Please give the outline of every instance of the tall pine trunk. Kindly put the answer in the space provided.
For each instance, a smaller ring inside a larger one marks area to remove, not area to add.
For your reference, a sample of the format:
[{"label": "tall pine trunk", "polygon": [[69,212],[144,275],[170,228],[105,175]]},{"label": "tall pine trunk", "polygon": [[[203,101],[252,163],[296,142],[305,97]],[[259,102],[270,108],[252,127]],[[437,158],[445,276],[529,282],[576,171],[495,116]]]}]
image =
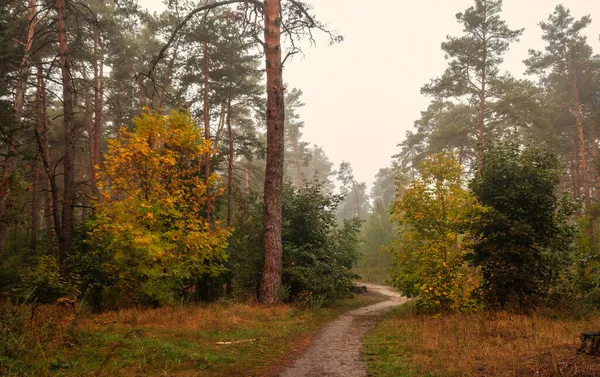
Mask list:
[{"label": "tall pine trunk", "polygon": [[97,24],[94,24],[93,28],[94,78],[95,91],[94,94],[94,120],[90,136],[90,162],[89,173],[90,182],[92,189],[92,195],[99,200],[100,198],[96,180],[96,168],[100,163],[100,159],[102,123],[102,113],[104,94],[103,66],[104,64],[102,45]]},{"label": "tall pine trunk", "polygon": [[593,160],[594,174],[595,179],[594,192],[594,196],[596,199],[600,199],[600,169],[598,169],[598,145],[597,132],[596,128],[597,126],[593,120],[590,125],[592,143],[591,152]]},{"label": "tall pine trunk", "polygon": [[576,78],[574,74],[571,82],[572,88],[573,102],[573,107],[572,112],[576,119],[577,137],[579,146],[581,166],[581,178],[583,182],[584,207],[587,208],[590,203],[590,197],[587,162],[585,147],[585,141],[583,127],[583,121],[581,111],[581,106],[579,92]]},{"label": "tall pine trunk", "polygon": [[259,291],[259,299],[261,303],[269,305],[275,303],[277,292],[281,285],[282,271],[282,195],[284,152],[284,121],[285,117],[282,67],[280,0],[265,0],[263,4],[264,17],[267,90],[267,148],[266,171],[264,193],[264,213],[263,218],[265,254],[263,274]]},{"label": "tall pine trunk", "polygon": [[31,247],[33,250],[36,248],[37,242],[39,223],[40,210],[39,209],[39,195],[40,189],[39,180],[40,176],[39,161],[35,160],[32,164],[32,185],[31,190],[32,194],[31,215]]},{"label": "tall pine trunk", "polygon": [[[13,110],[14,120],[18,125],[21,121],[21,115],[25,100],[25,95],[27,87],[27,79],[30,66],[30,52],[34,41],[35,27],[37,23],[37,0],[29,0],[28,5],[28,18],[26,38],[23,44],[23,53],[16,78],[14,103],[13,104]],[[11,194],[10,179],[15,169],[16,165],[17,150],[13,136],[13,132],[9,131],[7,134],[8,139],[7,142],[8,151],[2,164],[2,175],[0,178],[0,258],[4,255],[8,225],[8,215],[11,198]]]},{"label": "tall pine trunk", "polygon": [[230,89],[228,98],[226,119],[228,139],[228,166],[227,189],[227,226],[231,226],[232,214],[232,202],[233,196],[232,194],[233,178],[234,146],[233,139],[233,135],[231,121],[231,89]]},{"label": "tall pine trunk", "polygon": [[63,90],[63,105],[64,113],[63,117],[64,127],[64,136],[65,150],[63,164],[64,184],[63,191],[62,214],[62,233],[59,239],[59,263],[61,274],[66,275],[66,269],[65,261],[72,248],[72,240],[74,224],[73,213],[75,193],[74,140],[73,105],[73,98],[74,92],[70,76],[70,65],[68,57],[68,45],[64,4],[63,0],[56,0],[57,21],[59,48],[59,60]]},{"label": "tall pine trunk", "polygon": [[[483,174],[483,150],[485,141],[484,136],[485,119],[486,101],[487,67],[487,36],[484,22],[482,33],[483,51],[484,49],[481,77],[481,85],[479,109],[478,124],[478,144],[477,151],[478,175]],[[487,19],[487,14],[483,17]]]},{"label": "tall pine trunk", "polygon": [[45,209],[45,216],[47,224],[47,236],[50,243],[54,239],[53,234],[60,239],[62,233],[60,219],[58,201],[58,186],[57,188],[54,172],[50,167],[49,136],[46,90],[42,67],[40,63],[37,68],[37,93],[36,118],[40,120],[35,122],[35,133],[37,142],[45,173],[46,188]]},{"label": "tall pine trunk", "polygon": [[[204,136],[205,140],[210,141],[210,117],[209,110],[210,112],[209,95],[209,53],[207,41],[203,41],[203,52],[204,56],[203,73],[204,78],[203,99],[203,110],[204,132]],[[204,167],[205,181],[207,185],[207,191],[208,187],[210,172],[210,152],[207,152],[205,156],[205,165]],[[209,200],[207,203],[206,215],[207,221],[210,221],[212,209],[212,204]]]}]

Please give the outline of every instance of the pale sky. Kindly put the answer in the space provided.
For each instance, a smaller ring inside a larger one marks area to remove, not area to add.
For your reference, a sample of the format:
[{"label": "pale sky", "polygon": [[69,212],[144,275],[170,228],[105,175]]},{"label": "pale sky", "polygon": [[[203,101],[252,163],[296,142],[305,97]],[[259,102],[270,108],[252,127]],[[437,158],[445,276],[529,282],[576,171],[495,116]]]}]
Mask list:
[{"label": "pale sky", "polygon": [[[407,130],[412,130],[412,125],[429,103],[429,99],[420,94],[421,86],[443,73],[447,65],[440,47],[447,35],[455,36],[461,34],[461,25],[456,22],[455,15],[473,4],[474,0],[306,0],[313,5],[319,19],[344,36],[345,41],[330,47],[324,37],[319,40],[316,47],[305,47],[303,57],[299,55],[285,65],[284,80],[290,86],[302,89],[306,105],[299,113],[305,124],[303,140],[322,146],[330,159],[337,167],[342,160],[352,163],[356,181],[365,181],[370,186],[379,168],[390,165],[392,155],[399,151],[397,144],[403,141]],[[518,43],[513,44],[505,59],[504,69],[521,79],[524,73],[522,60],[526,58],[528,49],[544,49],[544,43],[538,23],[546,19],[560,0],[504,0],[503,17],[511,28],[525,28],[525,32]],[[585,32],[595,53],[600,53],[600,0],[565,0],[561,2],[577,19],[590,13],[593,23]],[[155,11],[160,4],[160,0],[139,0],[142,5]]]}]

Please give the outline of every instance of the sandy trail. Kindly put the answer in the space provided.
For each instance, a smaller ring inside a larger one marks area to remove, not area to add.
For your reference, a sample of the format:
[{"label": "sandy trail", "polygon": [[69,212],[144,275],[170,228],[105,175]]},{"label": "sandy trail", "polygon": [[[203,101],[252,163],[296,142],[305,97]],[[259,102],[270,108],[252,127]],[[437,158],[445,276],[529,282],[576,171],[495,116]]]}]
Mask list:
[{"label": "sandy trail", "polygon": [[309,347],[303,355],[281,373],[279,377],[318,377],[329,376],[362,377],[366,376],[366,367],[362,355],[362,338],[368,331],[374,327],[380,315],[390,308],[404,303],[406,299],[389,287],[371,284],[359,283],[365,285],[369,291],[375,291],[387,296],[389,300],[350,311],[325,325],[313,338]]}]

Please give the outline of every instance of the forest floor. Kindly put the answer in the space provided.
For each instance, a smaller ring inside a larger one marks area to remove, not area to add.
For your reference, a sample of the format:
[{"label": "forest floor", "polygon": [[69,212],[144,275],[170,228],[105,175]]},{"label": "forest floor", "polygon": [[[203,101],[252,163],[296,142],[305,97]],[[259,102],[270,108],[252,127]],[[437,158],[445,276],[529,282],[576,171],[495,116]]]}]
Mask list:
[{"label": "forest floor", "polygon": [[526,316],[504,312],[486,312],[470,314],[427,315],[419,314],[413,304],[407,304],[390,311],[386,316],[364,339],[369,376],[386,377],[535,377],[600,377],[600,358],[577,354],[580,332],[600,330],[600,314],[541,311]]},{"label": "forest floor", "polygon": [[312,339],[309,347],[303,355],[281,373],[281,377],[324,377],[329,376],[352,377],[363,377],[367,375],[366,365],[363,359],[362,348],[362,339],[368,331],[372,329],[385,311],[406,301],[402,296],[388,287],[371,284],[361,283],[371,291],[387,296],[388,300],[344,313],[338,318],[326,324]]},{"label": "forest floor", "polygon": [[8,377],[19,376],[109,376],[113,377],[128,376],[270,376],[279,374],[281,367],[286,365],[309,346],[312,334],[326,323],[348,311],[380,302],[386,298],[376,294],[367,294],[339,301],[327,309],[305,309],[290,305],[278,305],[266,308],[253,303],[225,302],[197,305],[186,305],[153,309],[132,309],[106,312],[101,314],[83,313],[75,324],[73,309],[60,308],[55,305],[46,305],[37,309],[32,322],[30,322],[30,310],[23,306],[0,308],[0,375]]}]

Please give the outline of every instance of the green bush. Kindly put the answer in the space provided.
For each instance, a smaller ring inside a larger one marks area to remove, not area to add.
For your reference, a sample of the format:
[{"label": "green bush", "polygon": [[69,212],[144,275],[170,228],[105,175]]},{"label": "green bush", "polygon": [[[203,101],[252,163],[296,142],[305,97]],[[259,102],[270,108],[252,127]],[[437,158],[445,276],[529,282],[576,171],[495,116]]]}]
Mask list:
[{"label": "green bush", "polygon": [[471,189],[481,204],[490,208],[482,214],[481,220],[473,224],[476,238],[472,255],[473,265],[481,267],[483,278],[483,292],[489,304],[502,306],[518,305],[522,308],[536,304],[546,297],[565,263],[566,254],[572,238],[572,230],[566,223],[569,214],[556,194],[556,187],[560,179],[559,160],[549,148],[534,146],[521,146],[515,143],[508,142],[488,146],[483,154],[484,166],[483,173],[471,182]]},{"label": "green bush", "polygon": [[[330,300],[347,292],[355,275],[350,271],[357,259],[358,234],[360,226],[359,220],[348,220],[339,226],[336,220],[335,211],[342,197],[325,192],[322,184],[315,182],[308,182],[301,189],[286,185],[283,192],[283,227],[282,231],[283,253],[283,285],[286,291],[280,295],[312,307],[321,306]],[[258,200],[244,205],[238,211],[234,232],[229,241],[229,265],[232,281],[233,293],[239,295],[255,295],[259,284],[263,267],[262,205]]]}]

